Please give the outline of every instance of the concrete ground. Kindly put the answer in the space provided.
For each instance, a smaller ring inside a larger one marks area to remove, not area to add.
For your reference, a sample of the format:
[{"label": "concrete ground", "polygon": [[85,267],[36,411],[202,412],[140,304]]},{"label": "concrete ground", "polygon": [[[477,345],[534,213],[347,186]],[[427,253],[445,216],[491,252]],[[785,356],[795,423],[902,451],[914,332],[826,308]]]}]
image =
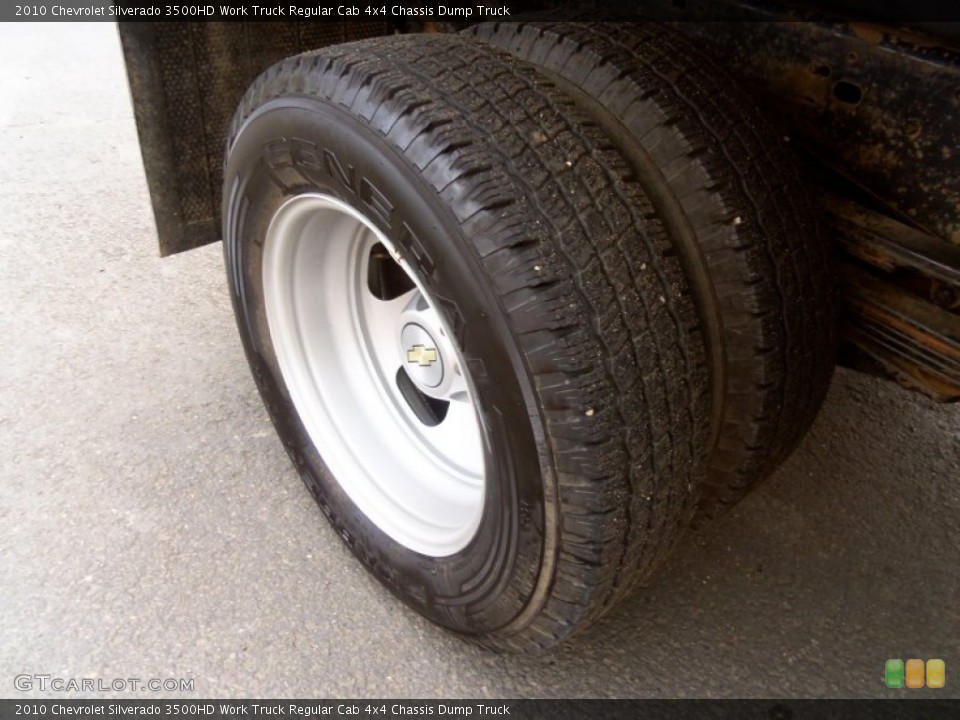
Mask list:
[{"label": "concrete ground", "polygon": [[[229,306],[219,245],[160,260],[115,27],[108,24],[0,25],[0,697],[80,697],[90,693],[17,692],[13,679],[20,674],[73,678],[193,678],[195,691],[138,695],[196,697],[789,697],[960,696],[960,406],[940,406],[881,381],[840,370],[816,426],[783,469],[727,517],[684,540],[654,580],[584,636],[554,652],[532,657],[499,656],[472,647],[418,618],[370,579],[325,523],[276,439],[247,370]],[[943,690],[887,690],[882,683],[885,659],[943,658],[948,684]]]}]

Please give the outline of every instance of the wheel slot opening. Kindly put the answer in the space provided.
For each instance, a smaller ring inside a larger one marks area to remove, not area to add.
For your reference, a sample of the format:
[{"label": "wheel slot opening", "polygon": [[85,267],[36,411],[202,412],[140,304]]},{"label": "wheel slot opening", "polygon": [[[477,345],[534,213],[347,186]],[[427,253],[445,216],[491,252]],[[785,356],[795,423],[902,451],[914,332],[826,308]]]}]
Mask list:
[{"label": "wheel slot opening", "polygon": [[419,420],[425,425],[431,427],[439,425],[446,417],[449,407],[448,401],[431,398],[418,389],[402,366],[397,370],[396,382],[401,394]]},{"label": "wheel slot opening", "polygon": [[378,242],[371,248],[369,257],[367,277],[368,290],[379,300],[388,301],[396,298],[415,288],[414,283],[399,264],[394,259],[384,245]]}]

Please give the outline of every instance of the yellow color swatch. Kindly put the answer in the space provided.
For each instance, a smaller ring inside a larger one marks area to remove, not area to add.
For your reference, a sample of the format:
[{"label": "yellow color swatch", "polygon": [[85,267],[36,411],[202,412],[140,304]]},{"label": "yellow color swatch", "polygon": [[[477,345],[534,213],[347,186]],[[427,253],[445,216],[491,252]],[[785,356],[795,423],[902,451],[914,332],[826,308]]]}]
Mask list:
[{"label": "yellow color swatch", "polygon": [[908,659],[905,664],[905,685],[909,688],[922,688],[924,685],[924,661],[921,659]]},{"label": "yellow color swatch", "polygon": [[926,666],[926,683],[929,688],[942,688],[945,684],[945,662],[940,659],[932,659],[927,661]]}]

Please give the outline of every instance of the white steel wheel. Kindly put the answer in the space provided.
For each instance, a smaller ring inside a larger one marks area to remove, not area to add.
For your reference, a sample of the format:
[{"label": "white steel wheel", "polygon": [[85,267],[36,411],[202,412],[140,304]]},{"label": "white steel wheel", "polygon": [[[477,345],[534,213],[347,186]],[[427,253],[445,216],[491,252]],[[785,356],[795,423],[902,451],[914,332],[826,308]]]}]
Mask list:
[{"label": "white steel wheel", "polygon": [[356,506],[384,533],[407,548],[431,557],[445,557],[461,551],[475,535],[482,514],[484,495],[483,443],[473,396],[462,359],[434,303],[385,236],[354,208],[326,194],[312,193],[295,196],[280,207],[270,222],[264,246],[263,283],[267,323],[283,379],[307,432],[334,477]]}]

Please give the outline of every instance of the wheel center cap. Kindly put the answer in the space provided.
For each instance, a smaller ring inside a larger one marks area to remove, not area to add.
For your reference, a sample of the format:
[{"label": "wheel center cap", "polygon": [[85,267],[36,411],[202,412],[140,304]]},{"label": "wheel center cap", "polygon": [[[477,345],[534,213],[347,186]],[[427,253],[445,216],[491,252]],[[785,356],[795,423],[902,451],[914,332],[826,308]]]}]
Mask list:
[{"label": "wheel center cap", "polygon": [[442,383],[444,376],[444,365],[439,346],[428,331],[422,326],[416,323],[410,322],[405,325],[401,332],[401,349],[403,356],[405,370],[414,382],[424,388],[436,388]]}]

